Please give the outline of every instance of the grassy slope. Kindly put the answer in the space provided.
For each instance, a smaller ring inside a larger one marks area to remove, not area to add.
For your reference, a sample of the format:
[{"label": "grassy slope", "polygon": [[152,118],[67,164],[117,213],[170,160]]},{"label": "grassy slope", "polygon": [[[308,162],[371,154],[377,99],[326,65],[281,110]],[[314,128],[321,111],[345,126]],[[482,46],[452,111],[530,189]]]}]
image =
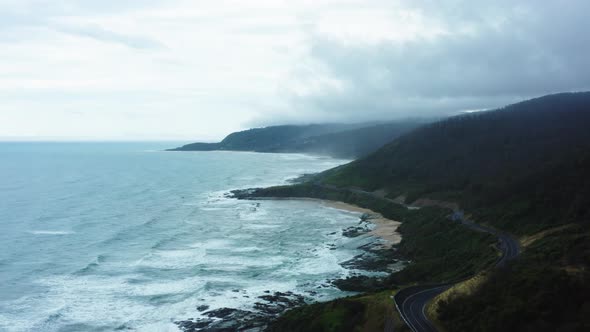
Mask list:
[{"label": "grassy slope", "polygon": [[[269,327],[268,331],[285,331],[326,332],[383,331],[388,320],[391,322],[396,321],[392,318],[397,314],[390,297],[393,293],[389,291],[385,291],[374,294],[358,296],[340,299],[324,303],[318,303],[314,304],[290,311],[281,317]],[[402,331],[403,326],[399,324],[388,323],[393,325],[396,331]]]},{"label": "grassy slope", "polygon": [[590,277],[587,267],[590,262],[590,233],[588,227],[577,225],[576,227],[564,229],[534,242],[509,268],[488,274],[487,280],[474,291],[468,294],[451,296],[439,304],[438,312],[439,320],[451,331],[473,330],[488,331],[587,331],[590,326]]}]

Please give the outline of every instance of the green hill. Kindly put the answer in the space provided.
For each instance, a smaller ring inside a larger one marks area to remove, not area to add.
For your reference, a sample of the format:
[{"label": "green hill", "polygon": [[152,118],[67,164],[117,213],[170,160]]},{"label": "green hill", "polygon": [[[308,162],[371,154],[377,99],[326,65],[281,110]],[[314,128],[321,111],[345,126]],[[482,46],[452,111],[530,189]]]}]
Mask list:
[{"label": "green hill", "polygon": [[552,225],[575,222],[586,222],[590,216],[590,92],[551,95],[508,106],[502,109],[455,117],[424,126],[391,142],[371,155],[322,174],[319,181],[333,185],[359,187],[369,191],[384,189],[392,199],[404,195],[409,202],[426,197],[457,202],[465,209],[497,227],[520,234],[530,233]]},{"label": "green hill", "polygon": [[[398,138],[368,156],[320,174],[302,184],[251,190],[245,194],[253,196],[311,197],[339,200],[370,208],[402,223],[399,229],[403,237],[395,251],[413,261],[405,270],[391,274],[383,288],[395,289],[415,283],[435,282],[482,271],[477,285],[467,291],[448,294],[433,310],[440,326],[449,331],[589,331],[590,325],[590,92],[551,95],[526,101],[495,110],[454,117],[421,127]],[[285,315],[275,323],[276,330],[359,331],[370,325],[382,330],[394,313],[375,315],[367,306],[367,301],[379,301],[381,292],[299,309]],[[459,225],[447,217],[450,211],[437,209],[402,210],[399,206],[381,198],[382,194],[389,198],[417,204],[428,199],[443,208],[455,203],[475,221],[514,234],[522,243],[522,254],[502,267],[491,270],[489,262],[490,239]],[[363,315],[344,315],[335,320],[334,313],[350,311],[354,304],[363,310]]]},{"label": "green hill", "polygon": [[230,134],[219,143],[192,143],[169,151],[208,151],[219,150],[242,151],[295,153],[307,153],[327,155],[340,158],[357,158],[369,154],[395,138],[412,130],[426,121],[420,120],[407,120],[376,124],[327,124],[305,125],[301,126],[293,125],[274,126],[262,128],[256,128]]}]

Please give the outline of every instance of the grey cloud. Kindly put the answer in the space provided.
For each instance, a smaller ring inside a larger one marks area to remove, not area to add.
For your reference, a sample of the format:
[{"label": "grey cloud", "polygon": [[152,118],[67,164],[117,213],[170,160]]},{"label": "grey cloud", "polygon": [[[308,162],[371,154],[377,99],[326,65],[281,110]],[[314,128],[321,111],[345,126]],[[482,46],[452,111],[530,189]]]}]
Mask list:
[{"label": "grey cloud", "polygon": [[[454,30],[462,24],[468,24],[476,29],[474,34],[450,34],[430,40],[422,39],[402,43],[384,42],[375,45],[347,44],[321,36],[312,36],[311,57],[333,78],[346,83],[347,88],[343,90],[329,90],[308,96],[290,95],[289,102],[299,112],[290,116],[291,121],[299,122],[330,121],[356,121],[453,114],[464,110],[493,108],[523,99],[555,92],[585,90],[590,88],[590,35],[586,33],[590,28],[587,14],[590,10],[590,1],[552,2],[521,2],[517,4],[502,2],[494,6],[473,1],[465,2],[459,1],[451,2],[451,6],[441,7],[440,2],[418,1],[421,10],[429,15],[439,15]],[[270,117],[255,119],[259,123],[276,123],[285,118],[276,114]],[[313,79],[314,73],[306,73],[300,79]],[[463,8],[458,13],[452,8]]]}]

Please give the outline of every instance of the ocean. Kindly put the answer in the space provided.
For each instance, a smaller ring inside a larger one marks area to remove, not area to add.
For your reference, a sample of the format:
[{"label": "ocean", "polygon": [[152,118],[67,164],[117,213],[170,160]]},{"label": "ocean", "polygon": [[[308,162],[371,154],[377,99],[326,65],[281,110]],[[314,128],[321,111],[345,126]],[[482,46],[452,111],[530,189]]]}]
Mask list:
[{"label": "ocean", "polygon": [[372,240],[366,237],[347,238],[342,235],[342,229],[359,224],[359,213],[338,210],[317,202],[303,201],[241,201],[225,197],[228,190],[284,184],[301,174],[317,172],[348,162],[330,158],[296,154],[267,154],[243,152],[162,152],[164,148],[174,147],[176,143],[0,143],[0,331],[179,331],[177,321],[201,318],[207,311],[223,308],[256,310],[255,303],[260,296],[277,292],[292,292],[304,297],[306,301],[321,301],[347,295],[330,284],[330,280],[359,272],[340,265],[360,254],[360,246]]}]

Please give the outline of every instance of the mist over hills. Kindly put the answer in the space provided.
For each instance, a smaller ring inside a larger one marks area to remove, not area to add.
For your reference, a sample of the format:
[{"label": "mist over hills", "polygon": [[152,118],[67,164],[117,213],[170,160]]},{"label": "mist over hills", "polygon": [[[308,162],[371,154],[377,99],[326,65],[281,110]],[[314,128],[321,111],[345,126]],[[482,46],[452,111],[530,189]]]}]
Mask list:
[{"label": "mist over hills", "polygon": [[[549,95],[507,106],[499,110],[475,113],[450,118],[424,126],[391,142],[373,154],[336,169],[325,172],[321,177],[324,182],[337,185],[358,187],[368,190],[385,189],[391,197],[404,195],[409,202],[420,197],[428,196],[457,200],[472,211],[485,204],[486,210],[493,206],[504,213],[495,216],[493,224],[518,232],[542,228],[547,225],[573,221],[587,220],[590,216],[590,200],[590,177],[586,176],[590,166],[590,92]],[[513,216],[521,216],[517,224]]]},{"label": "mist over hills", "polygon": [[429,121],[424,119],[411,119],[392,122],[382,123],[340,124],[285,125],[251,129],[230,134],[219,143],[196,143],[188,144],[169,151],[210,151],[219,150],[292,153],[306,153],[326,155],[338,158],[354,159],[369,154],[394,139]]}]

